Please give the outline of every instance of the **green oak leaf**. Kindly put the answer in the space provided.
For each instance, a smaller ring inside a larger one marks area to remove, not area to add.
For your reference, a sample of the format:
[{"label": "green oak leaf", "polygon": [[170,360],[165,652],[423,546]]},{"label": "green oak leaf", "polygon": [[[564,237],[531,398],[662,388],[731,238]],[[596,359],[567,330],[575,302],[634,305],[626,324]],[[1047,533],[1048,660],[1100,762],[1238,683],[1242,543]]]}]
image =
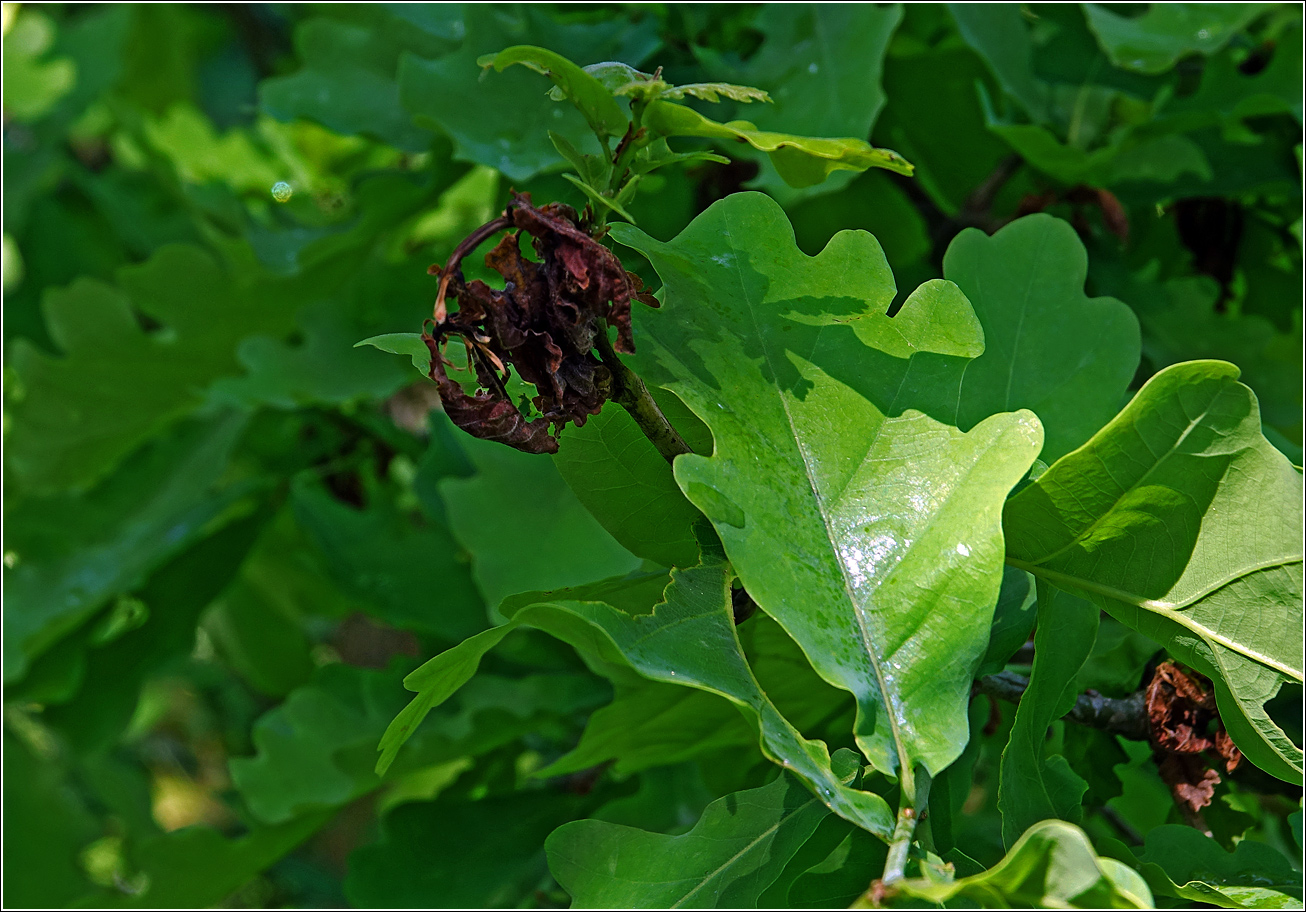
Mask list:
[{"label": "green oak leaf", "polygon": [[1140,345],[1138,320],[1128,306],[1110,297],[1088,298],[1083,291],[1088,265],[1086,250],[1073,228],[1065,221],[1038,213],[1016,220],[990,237],[977,229],[966,229],[951,242],[944,258],[944,275],[965,293],[984,328],[985,352],[966,365],[960,385],[956,425],[968,429],[991,414],[1023,408],[1036,412],[1044,427],[1043,461],[1050,463],[1084,442],[1114,416],[1138,365]]},{"label": "green oak leaf", "polygon": [[[984,63],[968,46],[951,41],[932,46],[912,48],[916,53],[899,53],[886,57],[883,80],[888,101],[876,124],[875,140],[897,150],[915,165],[914,181],[947,216],[956,216],[970,195],[1011,152],[1003,141],[989,131],[974,85],[991,83]],[[928,107],[931,117],[919,117],[919,112]],[[913,205],[910,212],[921,218]]]},{"label": "green oak leaf", "polygon": [[570,100],[585,118],[592,131],[599,137],[622,136],[629,125],[629,118],[608,89],[586,71],[561,55],[547,49],[528,45],[518,45],[478,59],[477,63],[483,68],[493,68],[501,74],[506,67],[516,64],[524,66],[551,79],[566,99]]},{"label": "green oak leaf", "polygon": [[[457,432],[457,443],[477,472],[469,478],[448,477],[437,483],[453,536],[472,556],[472,575],[494,617],[499,602],[510,595],[543,587],[560,588],[633,572],[641,561],[603,528],[570,490],[551,461]],[[431,420],[452,426],[442,413]]]},{"label": "green oak leaf", "polygon": [[1300,441],[1302,417],[1302,353],[1298,334],[1279,332],[1267,318],[1254,314],[1219,312],[1215,307],[1220,288],[1213,280],[1203,277],[1168,281],[1153,301],[1138,308],[1144,332],[1143,349],[1155,366],[1162,367],[1186,360],[1222,360],[1237,364],[1242,372],[1240,379],[1256,393],[1263,422]]},{"label": "green oak leaf", "polygon": [[[232,581],[270,516],[266,507],[221,528],[155,571],[145,585],[118,603],[138,605],[137,626],[120,633],[106,643],[92,633],[75,695],[51,701],[41,716],[44,722],[62,733],[71,748],[81,754],[91,754],[111,747],[127,730],[138,707],[143,686],[163,668],[191,654],[196,640],[196,628],[201,614]],[[72,650],[75,640],[62,642],[47,655],[52,658]]]},{"label": "green oak leaf", "polygon": [[855,138],[817,138],[758,130],[751,122],[738,121],[722,124],[707,118],[687,106],[656,100],[648,106],[643,122],[654,135],[665,137],[697,137],[747,143],[759,151],[766,152],[780,177],[791,187],[802,188],[818,185],[836,171],[861,171],[876,167],[908,175],[912,173],[912,165],[892,150],[875,148],[864,140]]},{"label": "green oak leaf", "polygon": [[[361,399],[385,399],[411,380],[407,370],[393,360],[367,350],[353,351],[350,347],[359,334],[337,307],[318,303],[307,306],[298,319],[303,336],[303,344],[293,345],[265,336],[257,336],[244,340],[237,349],[237,358],[248,371],[247,376],[219,379],[209,388],[212,401],[235,404],[268,404],[284,410],[314,404],[335,405]],[[387,338],[381,335],[352,345],[355,349],[367,343],[384,350],[375,340]]]},{"label": "green oak leaf", "polygon": [[1043,436],[1031,412],[991,416],[966,435],[913,408],[921,399],[944,398],[929,374],[945,359],[975,358],[982,350],[982,332],[969,304],[953,284],[936,280],[917,289],[894,318],[883,314],[894,293],[892,276],[877,241],[865,232],[840,232],[817,258],[802,254],[780,206],[761,194],[741,192],[714,204],[673,241],[661,244],[629,226],[612,226],[613,239],[646,255],[664,282],[663,308],[637,317],[642,376],[673,391],[713,431],[714,453],[677,457],[675,478],[690,500],[711,519],[741,580],[756,602],[785,628],[826,681],[857,696],[857,742],[878,770],[910,780],[916,764],[937,773],[956,758],[967,739],[966,707],[973,672],[982,658],[1001,581],[1000,503],[1033,461]]},{"label": "green oak leaf", "polygon": [[[302,814],[343,805],[379,788],[383,783],[372,767],[371,749],[403,702],[399,670],[378,671],[340,664],[322,667],[313,681],[297,689],[253,725],[252,738],[257,754],[229,760],[232,780],[255,818],[268,825],[282,824]],[[606,688],[588,676],[551,674],[512,679],[483,674],[413,736],[411,748],[395,769],[404,771],[485,753],[559,718],[585,711],[606,699]]]},{"label": "green oak leaf", "polygon": [[[771,4],[763,6],[752,26],[765,36],[761,46],[743,63],[733,67],[720,55],[707,50],[697,51],[709,75],[763,88],[772,104],[746,115],[763,131],[781,131],[802,136],[852,137],[868,138],[886,99],[880,80],[890,39],[903,17],[902,5],[842,4]],[[787,205],[796,198],[839,190],[848,180],[829,180],[805,194],[795,192],[791,181],[765,158],[760,173],[753,184]]]},{"label": "green oak leaf", "polygon": [[1276,4],[1267,3],[1163,3],[1150,5],[1142,15],[1127,18],[1096,4],[1082,4],[1087,22],[1113,65],[1126,69],[1149,74],[1162,73],[1172,68],[1181,56],[1194,52],[1210,55],[1220,50],[1241,30]]},{"label": "green oak leaf", "polygon": [[384,772],[423,717],[474,676],[482,656],[520,625],[536,627],[573,645],[591,667],[620,684],[638,682],[637,674],[647,679],[701,689],[724,697],[758,721],[763,753],[802,779],[839,815],[887,840],[893,828],[893,816],[882,797],[849,787],[831,772],[829,750],[823,742],[807,740],[778,711],[751,671],[735,630],[729,594],[731,575],[718,547],[709,541],[704,543],[703,563],[693,568],[672,570],[670,585],[664,573],[641,574],[551,593],[527,593],[506,601],[500,608],[510,622],[484,632],[435,657],[405,679],[405,686],[419,695],[391,723],[380,743],[379,772]]},{"label": "green oak leaf", "polygon": [[1041,820],[1056,818],[1078,823],[1082,817],[1081,803],[1087,784],[1060,753],[1047,756],[1047,728],[1070,711],[1078,697],[1077,674],[1091,652],[1098,631],[1099,609],[1093,604],[1038,580],[1037,617],[1034,660],[1027,689],[1018,704],[1009,739],[1002,752],[998,799],[1004,843],[1010,848],[1027,829]]},{"label": "green oak leaf", "polygon": [[[689,833],[669,836],[598,820],[578,820],[561,826],[546,841],[550,870],[578,908],[747,908],[755,905],[760,894],[780,875],[786,862],[801,848],[829,812],[794,776],[782,775],[767,786],[731,794],[710,803]],[[855,753],[845,750],[833,757],[835,773],[842,781],[853,782],[859,769]]]},{"label": "green oak leaf", "polygon": [[25,838],[5,840],[3,851],[6,903],[31,907],[69,906],[89,886],[85,873],[77,862],[77,853],[98,834],[98,822],[72,789],[68,788],[60,765],[35,752],[6,725],[3,735],[3,774],[10,783],[22,783],[21,787],[11,789],[3,806],[3,824],[11,833],[22,832]]},{"label": "green oak leaf", "polygon": [[[616,540],[636,555],[667,566],[689,567],[698,562],[698,547],[692,526],[703,516],[686,498],[675,483],[671,468],[625,410],[613,404],[587,420],[584,426],[569,425],[562,433],[560,451],[552,457],[557,469],[579,500]],[[711,438],[705,426],[669,392],[658,390],[653,393],[664,413],[695,452],[711,451]]]},{"label": "green oak leaf", "polygon": [[[351,853],[343,890],[355,908],[512,908],[531,899],[547,868],[542,848],[549,833],[562,824],[584,815],[595,803],[595,797],[543,790],[490,796],[477,801],[451,800],[406,803],[395,808],[382,819],[380,839]],[[491,833],[494,838],[467,838],[470,833]]]},{"label": "green oak leaf", "polygon": [[388,333],[374,336],[355,342],[353,347],[370,346],[387,353],[408,356],[414,368],[424,377],[429,377],[431,358],[430,350],[422,339],[420,333]]},{"label": "green oak leaf", "polygon": [[[620,688],[612,704],[592,714],[577,748],[535,775],[544,778],[591,767],[615,758],[615,773],[624,776],[656,764],[670,764],[726,747],[758,745],[755,729],[729,702],[708,692],[642,681],[637,686]],[[736,628],[739,640],[761,690],[780,713],[798,731],[811,731],[834,719],[851,717],[852,704],[846,693],[832,688],[814,674],[803,653],[776,622],[760,612]]]},{"label": "green oak leaf", "polygon": [[983,908],[1153,908],[1153,898],[1146,882],[1135,870],[1112,858],[1098,856],[1083,830],[1059,820],[1046,820],[1030,826],[996,866],[982,873],[948,883],[911,879],[898,882],[894,887],[904,895],[940,904],[954,899]]},{"label": "green oak leaf", "polygon": [[1138,855],[1138,869],[1155,894],[1226,908],[1277,909],[1302,908],[1302,875],[1287,858],[1270,846],[1248,839],[1239,842],[1233,852],[1226,852],[1220,844],[1191,827],[1164,824],[1146,833],[1144,850]]},{"label": "green oak leaf", "polygon": [[455,49],[463,30],[463,13],[460,3],[414,6],[405,5],[328,8],[327,14],[306,18],[295,27],[294,46],[304,68],[288,75],[274,76],[259,83],[258,94],[261,108],[277,120],[310,119],[344,135],[368,135],[398,148],[416,152],[427,151],[431,136],[413,124],[411,114],[401,105],[397,73],[400,54],[407,51],[425,58],[437,58]]},{"label": "green oak leaf", "polygon": [[1287,111],[1292,113],[1300,123],[1302,119],[1302,99],[1300,89],[1302,77],[1302,24],[1299,20],[1286,25],[1275,41],[1275,52],[1268,65],[1258,73],[1249,75],[1241,72],[1235,59],[1228,52],[1217,55],[1206,63],[1197,91],[1186,97],[1170,100],[1158,114],[1158,119],[1171,129],[1190,129],[1212,123],[1225,123]]},{"label": "green oak leaf", "polygon": [[334,814],[334,810],[306,814],[276,825],[255,827],[237,838],[229,838],[208,826],[191,826],[145,838],[129,850],[128,859],[144,887],[139,893],[105,889],[81,898],[77,905],[92,908],[202,908],[221,904],[258,874],[289,853],[329,822]]},{"label": "green oak leaf", "polygon": [[236,443],[246,426],[246,416],[229,413],[204,422],[185,422],[160,436],[125,461],[119,470],[87,494],[67,494],[19,500],[8,506],[7,517],[11,530],[4,546],[12,556],[3,571],[6,600],[4,615],[6,684],[21,678],[32,660],[84,622],[114,596],[141,585],[155,569],[210,531],[230,507],[251,491],[248,483],[231,483],[225,478]]},{"label": "green oak leaf", "polygon": [[[255,334],[281,335],[288,331],[300,298],[256,272],[226,267],[198,247],[171,244],[160,249],[146,263],[120,270],[118,288],[87,277],[45,295],[45,311],[51,334],[66,356],[52,358],[21,338],[15,342],[11,358],[19,392],[9,401],[6,463],[25,489],[40,492],[85,487],[105,476],[122,458],[167,424],[193,411],[201,404],[203,387],[218,377],[239,372],[234,350],[241,339]],[[162,325],[160,330],[145,332],[133,311],[140,311]]]},{"label": "green oak leaf", "polygon": [[1035,122],[1045,122],[1049,119],[1051,100],[1049,87],[1035,75],[1033,64],[1034,47],[1029,35],[1029,30],[1019,7],[1008,4],[949,3],[948,7],[964,40],[989,66],[1005,94],[1016,100]]},{"label": "green oak leaf", "polygon": [[1209,181],[1213,175],[1213,168],[1202,148],[1189,137],[1172,134],[1155,136],[1146,131],[1123,131],[1107,145],[1092,149],[1084,149],[1059,139],[1054,132],[1041,125],[1009,123],[995,115],[986,103],[986,119],[990,130],[1002,138],[1030,165],[1061,182],[1070,185],[1108,186],[1131,181],[1149,181],[1168,184],[1187,174],[1194,175],[1199,182]]},{"label": "green oak leaf", "polygon": [[1035,623],[1037,604],[1036,589],[1033,578],[1023,571],[1010,567],[1004,567],[1003,580],[995,608],[994,621],[990,631],[989,643],[983,663],[977,673],[977,677],[1000,672],[1028,639]]},{"label": "green oak leaf", "polygon": [[523,71],[507,71],[482,80],[478,59],[529,39],[533,44],[580,62],[621,59],[638,64],[659,46],[652,16],[624,17],[599,23],[559,23],[542,7],[527,6],[520,11],[471,3],[464,8],[466,36],[459,51],[433,60],[407,52],[401,56],[398,74],[401,104],[422,123],[432,123],[453,140],[456,158],[495,168],[514,181],[523,181],[563,163],[563,157],[544,140],[550,130],[564,136],[581,152],[598,152],[598,145],[589,132],[584,118],[576,109],[549,101],[535,76]]},{"label": "green oak leaf", "polygon": [[67,57],[45,57],[55,41],[56,26],[49,16],[30,7],[15,13],[12,23],[7,20],[3,41],[4,56],[3,75],[3,108],[19,121],[37,120],[57,105],[74,87],[78,74],[75,62]]},{"label": "green oak leaf", "polygon": [[1229,734],[1251,762],[1281,779],[1301,782],[1302,754],[1262,708],[1285,682],[1302,682],[1302,475],[1263,437],[1255,395],[1237,380],[1238,368],[1220,361],[1198,361],[1175,365],[1156,374],[1117,417],[1081,448],[1067,455],[1008,502],[1003,519],[1009,563],[1071,593],[1088,599],[1214,681],[1219,711]]},{"label": "green oak leaf", "polygon": [[322,552],[325,564],[346,592],[370,604],[369,614],[395,627],[457,641],[487,627],[485,608],[474,582],[463,551],[444,524],[429,519],[418,527],[378,485],[369,491],[367,507],[358,510],[336,499],[321,485],[301,476],[292,485],[292,502],[297,521]]},{"label": "green oak leaf", "polygon": [[620,687],[612,703],[595,711],[588,720],[580,741],[575,748],[532,775],[545,778],[577,772],[613,761],[613,774],[623,778],[651,767],[675,764],[728,748],[757,746],[756,732],[745,717],[729,702],[705,691],[642,680],[633,687]]}]

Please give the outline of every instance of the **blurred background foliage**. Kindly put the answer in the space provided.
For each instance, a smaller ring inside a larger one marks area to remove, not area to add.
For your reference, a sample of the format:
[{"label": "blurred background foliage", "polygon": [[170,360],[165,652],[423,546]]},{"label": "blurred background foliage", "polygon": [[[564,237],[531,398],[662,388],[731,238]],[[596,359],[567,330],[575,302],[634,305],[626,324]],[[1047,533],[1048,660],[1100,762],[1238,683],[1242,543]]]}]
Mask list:
[{"label": "blurred background foliage", "polygon": [[[384,782],[372,773],[378,736],[407,698],[399,680],[423,658],[487,626],[502,596],[624,573],[641,564],[590,517],[551,462],[456,435],[404,361],[353,343],[372,334],[417,329],[436,291],[427,270],[519,189],[580,205],[545,131],[585,144],[584,124],[571,108],[545,99],[546,80],[517,69],[482,79],[475,58],[519,42],[543,45],[584,64],[616,58],[679,83],[722,79],[766,88],[776,104],[749,114],[759,126],[815,135],[867,137],[916,163],[916,177],[842,172],[802,192],[785,187],[763,157],[666,169],[647,179],[631,211],[644,231],[667,240],[714,200],[745,187],[771,192],[787,209],[802,248],[813,255],[840,229],[866,228],[882,241],[903,295],[940,271],[943,252],[955,233],[1043,210],[1071,221],[1089,250],[1089,293],[1123,299],[1142,321],[1144,356],[1134,386],[1173,361],[1215,357],[1236,362],[1260,400],[1267,436],[1298,465],[1302,459],[1302,17],[1299,5],[533,5],[4,5],[4,897],[10,906],[566,905],[544,864],[542,839],[564,821],[590,816],[667,833],[684,833],[711,799],[764,782],[772,771],[739,714],[720,698],[655,684],[615,688],[551,638],[521,633],[424,726]],[[1172,800],[1136,745],[1058,722],[1053,733],[1090,782],[1085,829],[1117,839],[1177,818]],[[832,816],[762,901],[844,905],[865,887],[884,849]],[[746,639],[760,677],[807,735],[843,745],[852,703],[814,677],[777,626],[759,617]],[[1206,818],[1225,848],[1249,839],[1295,854],[1287,821],[1301,793],[1244,766],[1223,785]],[[985,865],[1002,857],[995,768],[1012,709],[975,702],[972,789],[954,797],[968,853]],[[1135,689],[1154,650],[1108,620],[1082,685],[1117,694]],[[1300,688],[1277,707],[1287,726],[1300,710]]]}]

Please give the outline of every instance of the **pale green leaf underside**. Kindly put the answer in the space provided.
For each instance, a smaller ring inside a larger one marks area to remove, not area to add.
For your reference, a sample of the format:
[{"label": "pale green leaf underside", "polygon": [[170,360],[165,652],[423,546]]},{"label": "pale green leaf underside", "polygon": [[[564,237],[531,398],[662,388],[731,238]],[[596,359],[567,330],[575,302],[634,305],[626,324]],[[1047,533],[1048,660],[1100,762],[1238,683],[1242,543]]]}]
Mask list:
[{"label": "pale green leaf underside", "polygon": [[1302,477],[1262,435],[1259,412],[1252,390],[1237,382],[1238,368],[1224,362],[1200,361],[1174,365],[1153,377],[1119,416],[1079,449],[1064,457],[1008,503],[1004,516],[1009,562],[1094,602],[1214,680],[1222,719],[1238,746],[1256,765],[1285,780],[1302,781],[1302,752],[1267,715],[1262,705],[1286,682],[1302,682]]},{"label": "pale green leaf underside", "polygon": [[879,243],[865,232],[840,232],[815,259],[797,250],[789,223],[777,204],[761,194],[743,193],[715,203],[671,243],[660,243],[627,226],[613,226],[613,238],[646,254],[665,283],[663,309],[639,316],[640,373],[673,391],[713,430],[713,456],[682,455],[675,463],[676,479],[691,501],[712,520],[738,574],[755,600],[787,630],[825,680],[857,696],[857,741],[873,764],[892,775],[921,763],[933,774],[955,759],[967,737],[965,709],[972,673],[983,653],[1001,576],[1000,503],[1039,451],[1042,429],[1030,412],[992,416],[966,435],[910,407],[939,395],[913,356],[923,352],[963,359],[982,352],[982,335],[970,305],[950,282],[927,282],[893,319],[883,315],[894,289]]},{"label": "pale green leaf underside", "polygon": [[689,136],[745,143],[769,155],[779,174],[792,187],[805,187],[819,184],[836,170],[863,171],[874,166],[910,176],[914,167],[893,150],[875,148],[864,140],[855,138],[815,138],[758,130],[753,124],[743,121],[720,123],[707,118],[688,107],[670,102],[657,101],[649,105],[644,122],[657,136]]}]

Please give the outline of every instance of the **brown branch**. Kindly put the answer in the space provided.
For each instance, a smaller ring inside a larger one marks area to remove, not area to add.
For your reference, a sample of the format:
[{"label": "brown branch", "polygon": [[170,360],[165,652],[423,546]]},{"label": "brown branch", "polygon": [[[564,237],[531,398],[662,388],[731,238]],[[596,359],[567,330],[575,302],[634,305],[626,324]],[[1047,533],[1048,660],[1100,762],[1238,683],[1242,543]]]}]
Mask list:
[{"label": "brown branch", "polygon": [[[1144,693],[1140,691],[1120,699],[1106,697],[1093,690],[1078,696],[1075,704],[1065,717],[1076,723],[1135,740],[1149,741],[1150,727],[1145,706]],[[974,691],[1018,704],[1029,684],[1029,678],[1009,671],[1004,671],[997,674],[985,676],[975,682]]]}]

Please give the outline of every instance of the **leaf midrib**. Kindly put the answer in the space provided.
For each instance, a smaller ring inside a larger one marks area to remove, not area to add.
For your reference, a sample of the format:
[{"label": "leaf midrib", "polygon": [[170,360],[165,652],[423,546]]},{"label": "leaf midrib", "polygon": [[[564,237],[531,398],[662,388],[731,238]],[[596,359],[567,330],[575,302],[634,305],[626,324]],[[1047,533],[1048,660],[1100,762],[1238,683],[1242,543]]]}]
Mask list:
[{"label": "leaf midrib", "polygon": [[692,897],[744,856],[755,849],[757,845],[777,831],[783,825],[814,804],[820,803],[813,797],[773,824],[748,843],[734,855],[708,874],[696,885],[673,904],[669,908],[679,908]]},{"label": "leaf midrib", "polygon": [[1298,682],[1303,681],[1303,672],[1230,639],[1189,617],[1182,609],[1197,603],[1245,576],[1267,569],[1301,562],[1301,557],[1293,556],[1272,559],[1250,567],[1193,597],[1177,604],[1147,598],[1141,595],[1010,557],[1005,561],[1010,565],[1041,577],[1064,588],[1069,587],[1124,603],[1169,620],[1189,630],[1205,640],[1222,646],[1239,655],[1277,671]]},{"label": "leaf midrib", "polygon": [[[800,443],[796,426],[786,398],[778,393],[778,397],[802,464],[809,489],[812,493],[831,552],[834,556],[847,601],[854,614],[866,654],[870,660],[879,692],[891,710],[899,709],[887,686],[879,657],[872,647],[872,639],[863,613],[856,599],[842,561],[838,559],[838,548],[824,508],[825,504],[815,480],[805,450]],[[727,214],[725,236],[735,253],[734,263],[739,289],[754,327],[755,336],[762,342],[763,356],[773,377],[778,375],[755,312],[755,304],[744,281],[740,259],[743,252],[734,242],[733,227]],[[899,763],[899,774],[905,784],[913,779],[896,711],[886,712]]]}]

